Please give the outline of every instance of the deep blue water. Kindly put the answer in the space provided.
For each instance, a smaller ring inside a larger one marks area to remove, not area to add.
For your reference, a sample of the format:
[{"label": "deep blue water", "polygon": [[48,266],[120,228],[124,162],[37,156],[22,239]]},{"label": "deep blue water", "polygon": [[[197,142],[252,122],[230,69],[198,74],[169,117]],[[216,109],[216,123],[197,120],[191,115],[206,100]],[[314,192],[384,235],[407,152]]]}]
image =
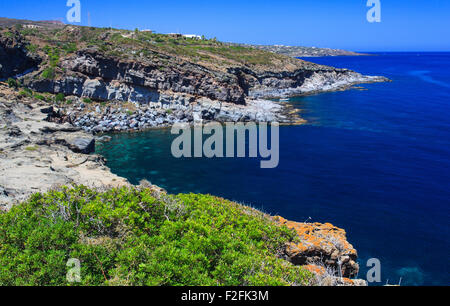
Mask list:
[{"label": "deep blue water", "polygon": [[359,252],[361,269],[360,277],[365,279],[367,259],[374,257],[381,260],[383,283],[397,284],[402,276],[402,285],[450,285],[450,234],[449,227],[450,205],[450,53],[387,53],[369,57],[332,57],[307,59],[317,63],[352,69],[365,74],[383,75],[393,79],[392,83],[363,85],[367,90],[352,90],[291,99],[291,103],[300,109],[303,117],[310,121],[308,126],[280,127],[280,166],[274,170],[260,169],[258,159],[175,159],[169,154],[173,137],[168,130],[157,130],[139,134],[113,135],[112,141],[97,148],[107,159],[112,171],[135,183],[144,178],[167,189],[170,193],[189,192],[209,193],[254,206],[272,214],[279,214],[292,220],[305,221],[310,217],[315,222],[330,222],[347,230],[349,240]]}]

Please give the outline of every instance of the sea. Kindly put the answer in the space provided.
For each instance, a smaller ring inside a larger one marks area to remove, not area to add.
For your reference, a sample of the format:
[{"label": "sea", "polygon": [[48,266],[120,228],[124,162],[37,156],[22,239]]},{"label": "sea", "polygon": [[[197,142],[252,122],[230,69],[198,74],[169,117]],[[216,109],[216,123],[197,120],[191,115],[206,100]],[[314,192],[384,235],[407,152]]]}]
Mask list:
[{"label": "sea", "polygon": [[265,212],[299,222],[328,222],[346,230],[348,240],[358,250],[360,269],[358,277],[365,279],[372,266],[367,264],[369,259],[376,258],[380,263],[381,281],[370,285],[450,285],[450,228],[449,224],[450,210],[450,53],[371,53],[372,56],[304,58],[315,63],[350,69],[369,75],[380,75],[390,78],[392,82],[361,85],[349,90],[292,98],[282,103],[291,103],[309,123],[301,126],[280,126],[280,165],[273,169],[261,169],[259,158],[174,158],[171,153],[171,144],[175,136],[167,128],[138,133],[113,134],[111,142],[97,144],[97,152],[107,158],[107,164],[113,172],[135,183],[145,179],[173,193],[202,193],[216,195],[260,209]]}]

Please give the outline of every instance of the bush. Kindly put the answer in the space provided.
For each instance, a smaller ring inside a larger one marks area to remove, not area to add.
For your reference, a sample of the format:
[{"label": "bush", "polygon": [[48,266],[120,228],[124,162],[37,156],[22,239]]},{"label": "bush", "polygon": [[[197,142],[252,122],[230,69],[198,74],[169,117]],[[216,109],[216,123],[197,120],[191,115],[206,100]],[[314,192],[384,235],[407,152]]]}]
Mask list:
[{"label": "bush", "polygon": [[55,102],[60,103],[65,102],[65,95],[62,93],[58,93],[55,97],[55,99],[54,97]]},{"label": "bush", "polygon": [[83,98],[83,102],[87,104],[93,103],[91,102],[93,101],[89,98]]},{"label": "bush", "polygon": [[14,79],[13,78],[9,78],[7,81],[7,83],[10,88],[15,88],[16,90],[19,86],[18,82]]},{"label": "bush", "polygon": [[19,92],[20,97],[21,96],[28,97],[32,97],[33,95],[32,89],[31,91],[29,88],[25,88],[23,89]]},{"label": "bush", "polygon": [[155,195],[148,189],[128,188],[112,189],[100,192],[80,186],[73,188],[64,188],[44,194],[35,194],[26,202],[0,215],[0,285],[69,285],[66,279],[66,262],[73,257],[81,262],[81,285],[278,285],[307,284],[312,274],[277,257],[286,242],[293,239],[294,233],[285,227],[279,226],[261,212],[216,197],[192,194],[175,196]]},{"label": "bush", "polygon": [[35,94],[34,97],[35,98],[39,100],[46,101],[46,99],[43,95],[37,94]]},{"label": "bush", "polygon": [[55,69],[51,67],[46,68],[42,73],[41,76],[43,79],[47,79],[50,80],[54,79],[56,74],[55,73]]},{"label": "bush", "polygon": [[68,54],[76,52],[78,49],[76,44],[74,43],[68,43],[63,46],[63,50]]},{"label": "bush", "polygon": [[36,53],[38,49],[38,46],[33,44],[28,44],[26,47],[27,51],[31,53]]}]

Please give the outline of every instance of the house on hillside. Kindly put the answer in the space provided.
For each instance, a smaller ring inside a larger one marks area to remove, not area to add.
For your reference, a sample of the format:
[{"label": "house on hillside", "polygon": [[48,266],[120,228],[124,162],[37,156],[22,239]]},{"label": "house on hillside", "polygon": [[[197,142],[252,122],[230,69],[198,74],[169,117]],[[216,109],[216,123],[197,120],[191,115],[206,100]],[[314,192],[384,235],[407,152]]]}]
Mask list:
[{"label": "house on hillside", "polygon": [[38,29],[43,27],[33,24],[26,24],[22,26],[25,28],[30,29]]},{"label": "house on hillside", "polygon": [[181,36],[183,36],[183,37],[191,39],[196,39],[201,40],[202,38],[201,36],[193,34],[185,34]]}]

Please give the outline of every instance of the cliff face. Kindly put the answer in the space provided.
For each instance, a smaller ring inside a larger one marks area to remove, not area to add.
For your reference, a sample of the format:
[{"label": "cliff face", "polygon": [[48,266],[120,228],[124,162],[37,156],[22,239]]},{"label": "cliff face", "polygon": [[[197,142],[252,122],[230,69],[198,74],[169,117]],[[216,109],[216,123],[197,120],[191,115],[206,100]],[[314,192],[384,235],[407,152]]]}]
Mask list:
[{"label": "cliff face", "polygon": [[62,61],[60,67],[66,72],[56,79],[43,79],[38,72],[24,79],[24,84],[32,89],[40,92],[63,93],[67,95],[75,95],[104,101],[111,100],[145,103],[160,101],[161,93],[168,92],[188,94],[198,97],[204,97],[214,100],[239,104],[245,104],[245,98],[268,98],[289,96],[319,91],[332,90],[359,83],[380,81],[380,78],[363,76],[353,71],[322,66],[307,67],[292,71],[274,72],[265,71],[261,72],[239,67],[228,68],[225,72],[213,70],[187,62],[177,62],[175,58],[167,57],[164,63],[159,60],[128,61],[106,56],[97,50],[85,49]]},{"label": "cliff face", "polygon": [[21,36],[16,34],[11,33],[10,35],[6,36],[0,35],[0,80],[15,76],[25,72],[30,69],[36,68],[40,62],[40,58],[29,53],[26,48],[26,45]]},{"label": "cliff face", "polygon": [[106,56],[97,50],[87,49],[78,52],[74,55],[63,60],[59,66],[67,72],[55,80],[29,78],[25,80],[27,86],[35,90],[56,93],[61,92],[67,95],[76,95],[101,100],[114,100],[145,103],[152,102],[158,102],[160,92],[169,91],[201,96],[216,100],[241,104],[245,104],[245,93],[243,88],[239,86],[238,80],[235,75],[208,70],[203,67],[188,62],[177,63],[175,59],[168,56],[164,58],[165,62],[159,58],[155,60],[129,61]]}]

